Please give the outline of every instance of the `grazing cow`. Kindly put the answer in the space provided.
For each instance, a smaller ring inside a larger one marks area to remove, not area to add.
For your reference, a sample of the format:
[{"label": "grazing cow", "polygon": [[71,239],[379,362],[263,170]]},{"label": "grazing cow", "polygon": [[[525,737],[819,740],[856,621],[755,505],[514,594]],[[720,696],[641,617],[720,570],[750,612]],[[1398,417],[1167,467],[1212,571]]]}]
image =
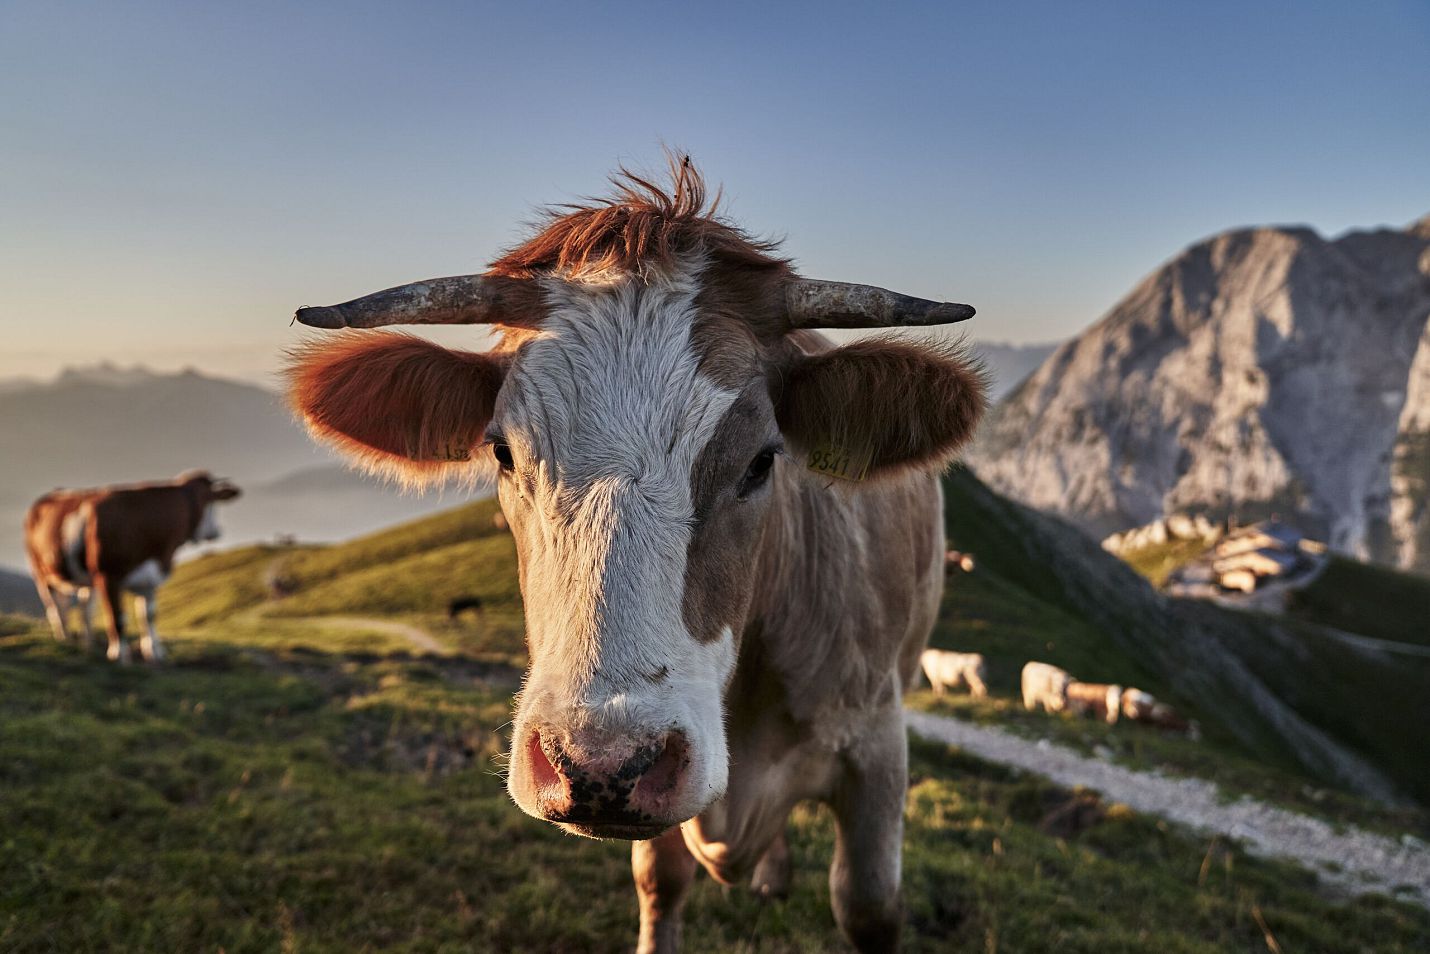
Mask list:
[{"label": "grazing cow", "polygon": [[57,639],[69,639],[63,618],[72,600],[79,601],[84,622],[84,647],[91,646],[89,602],[91,591],[101,599],[109,638],[108,658],[128,663],[130,652],[124,633],[123,593],[134,594],[145,630],[140,646],[143,656],[152,662],[163,657],[163,649],[155,628],[155,591],[171,571],[175,551],[184,543],[214,540],[219,534],[213,504],[238,497],[239,489],[202,471],[191,471],[171,481],[83,490],[56,490],[33,503],[25,520],[26,549],[34,580]]},{"label": "grazing cow", "polygon": [[677,949],[680,912],[697,864],[725,885],[755,876],[757,890],[778,894],[788,876],[785,822],[797,801],[816,798],[832,805],[837,833],[830,892],[839,927],[860,951],[892,951],[901,931],[900,862],[907,751],[901,703],[938,610],[944,553],[938,472],[971,434],[984,407],[984,386],[973,362],[949,347],[878,338],[836,347],[810,329],[943,324],[971,316],[970,307],[915,299],[872,287],[798,278],[774,250],[706,210],[704,186],[688,162],[674,166],[670,192],[627,174],[613,199],[554,214],[542,232],[477,276],[429,280],[330,307],[301,309],[296,320],[319,329],[369,328],[400,323],[494,323],[505,333],[490,353],[454,352],[412,336],[352,331],[301,348],[290,371],[291,399],[310,429],[372,469],[414,483],[493,476],[517,549],[530,661],[513,724],[508,790],[523,811],[583,836],[632,839],[643,953]]},{"label": "grazing cow", "polygon": [[1201,735],[1200,724],[1194,719],[1188,719],[1169,704],[1156,701],[1146,721],[1150,724],[1165,730],[1184,734],[1194,741],[1200,740]]},{"label": "grazing cow", "polygon": [[921,666],[935,693],[940,695],[948,690],[966,686],[972,696],[976,698],[983,698],[987,696],[985,659],[980,653],[962,653],[932,649],[927,649],[920,655]]},{"label": "grazing cow", "polygon": [[1194,740],[1200,739],[1200,728],[1198,722],[1186,718],[1170,705],[1159,701],[1149,694],[1139,689],[1129,688],[1122,693],[1122,715],[1130,720],[1185,734]]},{"label": "grazing cow", "polygon": [[1152,695],[1140,689],[1129,687],[1123,691],[1121,699],[1122,717],[1135,722],[1147,721],[1157,701]]},{"label": "grazing cow", "polygon": [[1073,681],[1066,688],[1066,698],[1068,707],[1071,712],[1078,715],[1090,714],[1111,724],[1117,723],[1121,710],[1122,687],[1117,685],[1088,683]]},{"label": "grazing cow", "polygon": [[1039,662],[1028,662],[1023,668],[1021,676],[1021,686],[1023,702],[1026,709],[1031,711],[1040,708],[1049,713],[1061,712],[1067,705],[1067,688],[1074,678],[1066,671],[1053,665]]}]

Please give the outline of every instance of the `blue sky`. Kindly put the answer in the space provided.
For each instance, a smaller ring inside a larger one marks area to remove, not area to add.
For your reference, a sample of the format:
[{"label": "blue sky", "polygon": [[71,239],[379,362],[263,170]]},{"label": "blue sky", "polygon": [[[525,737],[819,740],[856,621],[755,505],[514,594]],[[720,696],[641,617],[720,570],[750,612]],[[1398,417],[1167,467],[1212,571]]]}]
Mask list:
[{"label": "blue sky", "polygon": [[290,311],[422,277],[475,270],[520,236],[535,206],[597,192],[615,164],[657,165],[662,142],[685,149],[727,190],[730,212],[754,232],[782,234],[805,273],[975,303],[977,337],[1029,342],[1070,335],[1094,320],[1145,273],[1195,239],[1237,224],[1306,222],[1325,232],[1409,221],[1430,211],[1430,2],[1314,3],[559,4],[79,3],[0,0],[0,376],[108,358],[254,375],[291,339]]}]

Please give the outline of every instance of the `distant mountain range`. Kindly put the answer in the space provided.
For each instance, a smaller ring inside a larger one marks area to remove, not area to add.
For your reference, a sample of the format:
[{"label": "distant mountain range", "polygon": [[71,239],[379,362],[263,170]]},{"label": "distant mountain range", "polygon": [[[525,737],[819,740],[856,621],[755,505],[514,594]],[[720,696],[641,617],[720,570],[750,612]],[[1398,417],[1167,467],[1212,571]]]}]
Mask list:
[{"label": "distant mountain range", "polygon": [[1430,215],[1406,228],[1353,232],[1331,241],[1302,226],[1232,230],[1194,245],[1150,275],[1096,324],[1059,348],[990,415],[967,459],[983,480],[1020,501],[1065,515],[1098,536],[1178,511],[1250,519],[1277,513],[1345,553],[1411,568],[1430,569],[1430,223]]},{"label": "distant mountain range", "polygon": [[21,526],[24,512],[36,497],[57,486],[76,487],[165,478],[198,466],[238,482],[245,495],[221,511],[222,546],[291,534],[308,541],[344,538],[451,505],[460,495],[414,497],[344,469],[331,454],[313,445],[275,393],[256,386],[189,372],[168,374],[104,365],[67,370],[50,382],[0,380],[0,565],[24,566]]}]

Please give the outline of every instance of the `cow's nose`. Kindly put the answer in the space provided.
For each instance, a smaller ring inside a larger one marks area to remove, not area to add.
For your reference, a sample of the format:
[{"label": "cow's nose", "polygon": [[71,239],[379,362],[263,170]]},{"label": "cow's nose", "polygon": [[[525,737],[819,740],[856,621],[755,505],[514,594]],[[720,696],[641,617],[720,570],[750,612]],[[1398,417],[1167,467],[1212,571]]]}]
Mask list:
[{"label": "cow's nose", "polygon": [[678,795],[689,765],[689,747],[684,734],[677,730],[633,743],[629,738],[613,739],[571,737],[548,731],[533,730],[528,737],[527,754],[538,810],[550,821],[602,828],[654,824],[670,815],[669,809]]}]

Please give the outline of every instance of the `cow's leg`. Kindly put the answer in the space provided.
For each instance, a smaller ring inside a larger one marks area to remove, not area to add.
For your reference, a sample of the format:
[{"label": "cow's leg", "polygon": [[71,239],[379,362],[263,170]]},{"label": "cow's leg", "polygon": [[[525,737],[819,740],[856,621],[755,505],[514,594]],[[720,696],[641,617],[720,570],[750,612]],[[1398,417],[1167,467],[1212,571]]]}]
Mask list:
[{"label": "cow's leg", "polygon": [[848,758],[831,800],[836,822],[835,858],[830,870],[831,896],[836,922],[854,947],[865,954],[898,950],[902,923],[900,892],[903,816],[907,785],[907,744],[901,711],[896,708],[884,713]]},{"label": "cow's leg", "polygon": [[80,615],[82,639],[82,646],[85,652],[90,652],[93,647],[92,602],[93,590],[88,587],[83,587],[76,590],[75,599]]},{"label": "cow's leg", "polygon": [[164,658],[164,649],[155,628],[156,610],[156,598],[153,589],[135,593],[136,605],[136,623],[145,628],[140,645],[142,655],[147,661],[156,662]]},{"label": "cow's leg", "polygon": [[637,954],[672,954],[678,950],[680,942],[681,914],[696,868],[696,861],[685,845],[681,830],[676,827],[652,840],[632,842],[632,867],[640,908],[640,930]]},{"label": "cow's leg", "polygon": [[130,650],[124,638],[124,617],[122,597],[122,590],[102,575],[96,575],[94,579],[95,592],[102,604],[108,637],[107,659],[124,664],[130,663]]},{"label": "cow's leg", "polygon": [[782,830],[766,850],[756,867],[751,880],[751,887],[756,894],[764,898],[786,898],[788,894],[791,878],[791,862],[786,832]]},{"label": "cow's leg", "polygon": [[985,698],[987,695],[987,687],[981,676],[975,672],[968,672],[967,677],[971,695],[975,698]]},{"label": "cow's leg", "polygon": [[58,641],[64,643],[69,641],[65,620],[65,612],[68,605],[62,605],[62,599],[67,604],[67,599],[53,588],[43,583],[38,583],[37,590],[45,609],[46,616],[52,628],[54,638]]}]

